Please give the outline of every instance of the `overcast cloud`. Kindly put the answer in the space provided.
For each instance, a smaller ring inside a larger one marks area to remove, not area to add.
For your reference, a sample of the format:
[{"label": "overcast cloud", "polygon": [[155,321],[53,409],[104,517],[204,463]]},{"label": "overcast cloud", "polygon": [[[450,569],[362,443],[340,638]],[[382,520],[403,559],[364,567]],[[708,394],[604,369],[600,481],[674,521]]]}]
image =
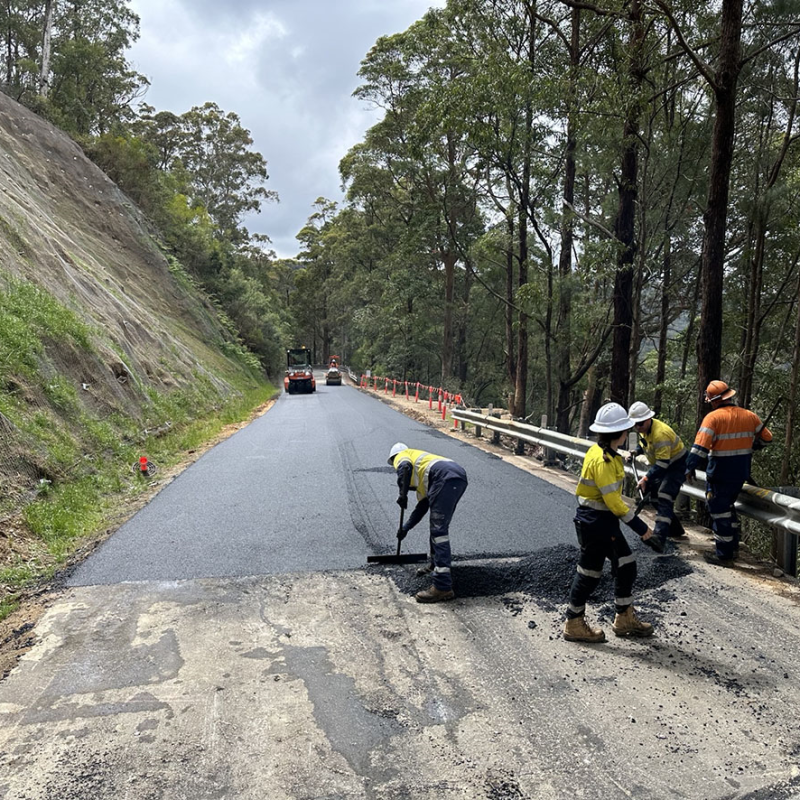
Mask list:
[{"label": "overcast cloud", "polygon": [[266,157],[270,179],[266,187],[279,193],[280,203],[264,203],[261,214],[247,217],[243,222],[251,233],[268,234],[279,257],[291,257],[298,252],[295,237],[312,212],[311,205],[320,195],[339,202],[342,198],[337,163],[379,117],[365,104],[350,96],[359,83],[357,73],[361,60],[380,36],[403,31],[433,6],[444,6],[444,0],[199,0],[130,0],[130,6],[141,19],[141,38],[128,54],[134,68],[148,77],[152,85],[143,100],[158,109],[180,114],[206,102],[215,102],[223,111],[236,113],[254,138],[253,148]]}]

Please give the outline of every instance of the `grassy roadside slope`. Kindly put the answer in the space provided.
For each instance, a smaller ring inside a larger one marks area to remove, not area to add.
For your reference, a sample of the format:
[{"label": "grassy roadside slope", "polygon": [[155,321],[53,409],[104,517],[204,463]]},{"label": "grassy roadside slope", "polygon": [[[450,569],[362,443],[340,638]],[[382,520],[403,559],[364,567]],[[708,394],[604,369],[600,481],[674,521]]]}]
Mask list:
[{"label": "grassy roadside slope", "polygon": [[253,357],[240,346],[231,326],[175,262],[165,258],[143,216],[67,135],[0,93],[0,620],[15,610],[30,589],[46,581],[107,528],[109,520],[149,489],[150,482],[137,475],[132,466],[143,454],[164,471],[267,400],[275,391]]}]

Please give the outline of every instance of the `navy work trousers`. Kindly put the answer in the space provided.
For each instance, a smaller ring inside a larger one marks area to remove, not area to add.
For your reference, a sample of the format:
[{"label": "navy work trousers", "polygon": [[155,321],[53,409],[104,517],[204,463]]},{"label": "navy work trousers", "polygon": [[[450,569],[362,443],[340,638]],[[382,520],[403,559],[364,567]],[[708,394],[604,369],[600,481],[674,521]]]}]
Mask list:
[{"label": "navy work trousers", "polygon": [[684,456],[669,467],[661,478],[652,481],[648,479],[647,486],[651,500],[656,506],[656,519],[654,529],[654,535],[665,541],[676,519],[674,504],[684,481],[686,456]]},{"label": "navy work trousers", "polygon": [[428,498],[430,505],[430,550],[434,565],[433,584],[438,590],[447,591],[452,590],[451,560],[451,552],[449,536],[449,526],[458,503],[467,488],[467,481],[456,476],[442,480],[437,480],[429,489]]},{"label": "navy work trousers", "polygon": [[716,555],[722,559],[731,559],[738,550],[740,541],[740,530],[738,518],[734,504],[744,482],[721,482],[709,480],[706,487],[706,503],[708,512],[712,519],[712,528],[714,535]]},{"label": "navy work trousers", "polygon": [[620,528],[619,520],[612,512],[580,508],[574,521],[580,547],[580,554],[576,572],[571,586],[567,617],[574,618],[584,615],[586,602],[600,581],[605,560],[610,560],[615,578],[615,603],[617,612],[622,613],[633,603],[632,592],[637,573],[636,560]]}]

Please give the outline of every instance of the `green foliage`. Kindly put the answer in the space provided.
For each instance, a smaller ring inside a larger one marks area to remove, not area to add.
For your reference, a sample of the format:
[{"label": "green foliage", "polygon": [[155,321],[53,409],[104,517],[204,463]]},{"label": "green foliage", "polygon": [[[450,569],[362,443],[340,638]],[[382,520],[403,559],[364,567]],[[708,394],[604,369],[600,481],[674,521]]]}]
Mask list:
[{"label": "green foliage", "polygon": [[13,376],[32,376],[36,371],[44,340],[68,340],[84,350],[91,350],[90,329],[70,310],[58,303],[53,296],[28,282],[0,274],[0,380],[6,380]]}]

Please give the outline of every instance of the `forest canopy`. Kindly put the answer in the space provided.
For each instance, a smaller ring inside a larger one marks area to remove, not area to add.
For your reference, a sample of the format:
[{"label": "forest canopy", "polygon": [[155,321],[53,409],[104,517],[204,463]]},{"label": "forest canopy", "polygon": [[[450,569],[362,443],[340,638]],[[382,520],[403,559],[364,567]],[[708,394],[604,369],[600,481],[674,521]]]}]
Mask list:
[{"label": "forest canopy", "polygon": [[798,459],[793,457],[800,362],[800,182],[797,109],[800,75],[800,7],[785,0],[717,0],[700,4],[679,0],[449,0],[401,33],[380,38],[362,60],[356,98],[381,110],[380,119],[340,161],[345,199],[310,198],[311,214],[298,236],[298,257],[283,261],[241,225],[243,217],[277,196],[265,187],[268,167],[236,115],[209,103],[178,114],[142,104],[148,81],[129,66],[125,53],[138,35],[138,19],[123,0],[11,0],[1,8],[3,89],[66,129],[154,221],[172,255],[220,301],[246,343],[273,374],[280,369],[283,347],[295,340],[312,345],[319,362],[335,351],[353,368],[459,390],[473,405],[506,404],[517,418],[545,415],[558,430],[582,433],[600,402],[642,400],[689,437],[702,411],[702,390],[709,380],[722,377],[737,388],[740,401],[763,415],[778,404],[771,426],[783,443],[761,459],[780,484],[797,483]]}]

